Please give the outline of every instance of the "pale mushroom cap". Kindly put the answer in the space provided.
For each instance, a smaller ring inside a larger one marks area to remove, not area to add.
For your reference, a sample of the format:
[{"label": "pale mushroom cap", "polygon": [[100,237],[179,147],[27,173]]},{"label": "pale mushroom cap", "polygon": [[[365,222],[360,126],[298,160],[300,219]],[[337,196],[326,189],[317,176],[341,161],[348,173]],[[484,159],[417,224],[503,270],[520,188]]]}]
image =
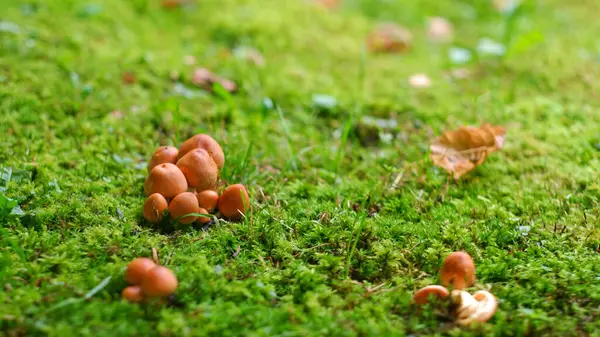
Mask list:
[{"label": "pale mushroom cap", "polygon": [[424,74],[418,73],[420,74],[415,74],[409,77],[409,83],[411,87],[418,88],[427,88],[431,86],[431,81],[429,77],[425,74]]},{"label": "pale mushroom cap", "polygon": [[482,290],[477,292],[473,295],[474,299],[479,302],[479,308],[476,315],[473,319],[479,322],[485,322],[489,320],[493,316],[496,311],[498,306],[498,302],[495,296],[489,292],[484,290]]},{"label": "pale mushroom cap", "polygon": [[441,284],[447,287],[451,285],[453,289],[463,289],[472,285],[475,280],[475,266],[473,260],[469,254],[464,252],[456,252],[449,254],[444,261],[440,273]]},{"label": "pale mushroom cap", "polygon": [[154,193],[147,198],[144,204],[143,213],[144,218],[148,221],[154,223],[161,221],[165,210],[168,208],[168,203],[166,199],[162,195],[158,193]]},{"label": "pale mushroom cap", "polygon": [[451,23],[447,19],[440,17],[433,17],[428,19],[428,35],[430,39],[434,41],[443,42],[451,40],[453,35],[453,27]]},{"label": "pale mushroom cap", "polygon": [[233,184],[235,185],[228,186],[219,197],[219,210],[224,217],[231,219],[237,219],[241,218],[242,214],[246,214],[250,204],[248,193],[244,185],[240,184]]},{"label": "pale mushroom cap", "polygon": [[181,146],[179,150],[178,159],[180,159],[189,152],[197,148],[201,148],[205,150],[210,154],[220,170],[224,166],[225,158],[223,151],[221,147],[217,141],[210,136],[205,134],[197,134],[184,142]]},{"label": "pale mushroom cap", "polygon": [[481,322],[479,323],[487,322],[494,314],[498,305],[497,299],[490,293],[484,290],[479,291],[472,295],[465,291],[459,290],[454,290],[452,293],[452,297],[454,301],[458,306],[455,313],[456,317],[456,322],[460,325],[469,325],[475,322]]},{"label": "pale mushroom cap", "polygon": [[178,158],[178,149],[174,147],[170,146],[161,146],[154,152],[148,164],[148,173],[156,166],[164,163],[168,163],[175,164]]},{"label": "pale mushroom cap", "polygon": [[177,220],[183,224],[188,224],[192,223],[197,220],[197,216],[184,216],[191,213],[199,213],[199,208],[198,203],[196,197],[193,193],[189,192],[185,192],[176,196],[169,204],[169,210],[170,216],[173,220]]},{"label": "pale mushroom cap", "polygon": [[142,284],[142,291],[144,295],[152,297],[160,297],[167,296],[173,293],[176,289],[178,285],[178,280],[174,273],[169,269],[163,266],[156,266],[155,268],[151,269],[148,273]]},{"label": "pale mushroom cap", "polygon": [[431,298],[435,298],[439,299],[447,297],[450,295],[448,289],[442,286],[438,285],[431,285],[423,288],[414,293],[413,299],[414,303],[418,305],[422,305],[427,303]]},{"label": "pale mushroom cap", "polygon": [[187,180],[188,185],[202,191],[215,188],[218,178],[219,171],[216,163],[207,151],[201,148],[196,148],[186,154],[177,162],[177,166],[184,175]]},{"label": "pale mushroom cap", "polygon": [[153,168],[148,176],[144,185],[144,190],[147,195],[158,193],[162,195],[167,199],[173,198],[177,195],[186,191],[188,187],[186,179],[184,175],[176,165],[169,163],[164,163]]}]

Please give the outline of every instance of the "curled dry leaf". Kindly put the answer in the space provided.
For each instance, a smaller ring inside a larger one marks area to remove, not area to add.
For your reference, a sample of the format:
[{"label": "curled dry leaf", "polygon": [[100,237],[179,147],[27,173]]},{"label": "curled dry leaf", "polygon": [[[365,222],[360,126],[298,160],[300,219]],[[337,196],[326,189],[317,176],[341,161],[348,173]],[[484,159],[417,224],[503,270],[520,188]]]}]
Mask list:
[{"label": "curled dry leaf", "polygon": [[497,299],[490,293],[484,290],[479,291],[472,295],[465,291],[459,290],[454,290],[452,293],[452,299],[457,306],[455,312],[456,322],[461,325],[469,325],[475,322],[481,322],[479,323],[487,322],[494,314],[498,305]]},{"label": "curled dry leaf", "polygon": [[367,39],[367,46],[371,52],[394,53],[405,52],[411,48],[413,37],[411,32],[405,28],[393,23],[382,23],[374,31],[370,33]]},{"label": "curled dry leaf", "polygon": [[431,153],[431,157],[435,165],[443,168],[453,175],[453,179],[459,179],[463,174],[467,173],[483,163],[488,155],[502,148],[505,140],[505,129],[499,126],[495,126],[488,124],[484,124],[480,127],[461,127],[457,130],[448,131],[436,139],[430,147]]}]

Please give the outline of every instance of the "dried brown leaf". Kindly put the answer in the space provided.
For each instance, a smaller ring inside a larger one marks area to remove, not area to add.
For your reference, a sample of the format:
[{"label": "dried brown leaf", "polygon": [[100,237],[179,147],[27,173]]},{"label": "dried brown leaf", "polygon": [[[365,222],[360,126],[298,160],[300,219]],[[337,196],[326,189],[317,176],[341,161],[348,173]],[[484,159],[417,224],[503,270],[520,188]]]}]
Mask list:
[{"label": "dried brown leaf", "polygon": [[208,91],[213,91],[213,86],[218,83],[228,92],[233,93],[237,91],[237,85],[233,82],[227,79],[217,75],[213,73],[209,70],[205,68],[197,68],[192,75],[192,82],[196,85]]},{"label": "dried brown leaf", "polygon": [[371,32],[367,38],[367,45],[370,51],[374,52],[389,53],[396,53],[408,51],[412,45],[413,36],[411,32],[405,28],[393,23],[382,23],[372,32]]},{"label": "dried brown leaf", "polygon": [[505,140],[505,128],[488,124],[484,124],[480,127],[462,126],[457,130],[447,131],[435,140],[430,146],[431,156],[434,164],[445,169],[456,179],[467,173],[483,163],[488,155],[502,148]]}]

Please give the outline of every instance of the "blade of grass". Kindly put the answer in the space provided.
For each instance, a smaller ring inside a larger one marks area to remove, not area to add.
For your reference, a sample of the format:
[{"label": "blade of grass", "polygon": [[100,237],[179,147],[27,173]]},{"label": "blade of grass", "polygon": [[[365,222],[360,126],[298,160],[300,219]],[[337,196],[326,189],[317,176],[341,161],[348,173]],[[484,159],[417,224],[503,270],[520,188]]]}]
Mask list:
[{"label": "blade of grass", "polygon": [[288,149],[291,159],[287,161],[286,167],[290,165],[291,162],[292,166],[295,171],[298,167],[297,162],[298,159],[293,147],[291,134],[281,108],[277,105],[276,109],[280,118],[281,123],[287,140]]},{"label": "blade of grass", "polygon": [[366,223],[366,219],[368,214],[367,203],[371,202],[375,203],[377,199],[374,193],[379,187],[379,183],[374,184],[371,190],[367,196],[372,196],[364,199],[361,204],[361,210],[364,210],[360,216],[358,223],[356,227],[355,233],[351,239],[350,246],[346,259],[346,267],[344,273],[344,278],[348,278],[351,262],[352,256],[357,247],[358,241]]},{"label": "blade of grass", "polygon": [[364,44],[361,50],[361,56],[359,66],[358,82],[357,91],[355,94],[356,103],[350,117],[345,123],[343,132],[340,141],[336,156],[335,156],[333,172],[337,174],[339,171],[341,160],[345,152],[344,150],[352,128],[356,120],[360,115],[364,98],[364,87],[366,72],[365,70],[366,66],[366,49]]}]

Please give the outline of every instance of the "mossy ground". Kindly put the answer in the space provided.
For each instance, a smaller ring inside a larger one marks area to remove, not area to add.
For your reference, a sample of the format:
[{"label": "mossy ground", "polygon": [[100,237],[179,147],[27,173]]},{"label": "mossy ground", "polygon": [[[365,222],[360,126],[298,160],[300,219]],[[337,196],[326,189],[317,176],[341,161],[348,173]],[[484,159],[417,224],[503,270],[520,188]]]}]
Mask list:
[{"label": "mossy ground", "polygon": [[[195,7],[166,11],[155,1],[0,0],[0,193],[19,203],[24,215],[6,215],[14,206],[0,207],[0,335],[98,336],[328,336],[457,335],[563,336],[600,335],[600,155],[600,89],[598,1],[529,1],[513,21],[502,16],[486,1],[398,1],[346,0],[338,10],[326,11],[300,0],[270,1],[198,1]],[[158,145],[175,144],[198,132],[210,133],[223,145],[227,159],[223,181],[248,185],[254,206],[246,221],[163,233],[149,227],[141,217],[146,160]],[[437,272],[446,253],[459,250],[470,252],[477,265],[478,288],[489,288],[500,300],[499,310],[489,324],[470,328],[457,328],[428,308],[420,316],[409,303],[414,289],[438,282]],[[458,183],[428,160],[428,141],[446,129],[484,121],[508,127],[507,146]],[[120,299],[124,266],[136,256],[150,256],[152,246],[181,280],[175,299],[166,305],[133,305]],[[452,68],[447,47],[428,43],[424,24],[429,16],[444,16],[456,25],[455,45],[472,50],[483,36],[510,43],[506,55],[476,57],[466,66],[472,76],[455,81],[444,75]],[[415,33],[415,47],[405,55],[362,55],[364,36],[380,21],[396,21]],[[192,68],[182,60],[192,54],[200,64],[236,81],[242,89],[235,95],[203,93],[189,82]],[[396,119],[391,142],[362,143],[355,126],[362,115]],[[266,63],[260,68],[227,52],[235,46],[257,47]],[[418,71],[431,75],[434,86],[424,91],[409,88],[405,78]],[[328,107],[313,96],[321,94],[336,98],[336,106]],[[124,72],[132,72],[138,81],[128,86],[121,81]],[[180,81],[170,79],[173,71],[181,73]]]}]

